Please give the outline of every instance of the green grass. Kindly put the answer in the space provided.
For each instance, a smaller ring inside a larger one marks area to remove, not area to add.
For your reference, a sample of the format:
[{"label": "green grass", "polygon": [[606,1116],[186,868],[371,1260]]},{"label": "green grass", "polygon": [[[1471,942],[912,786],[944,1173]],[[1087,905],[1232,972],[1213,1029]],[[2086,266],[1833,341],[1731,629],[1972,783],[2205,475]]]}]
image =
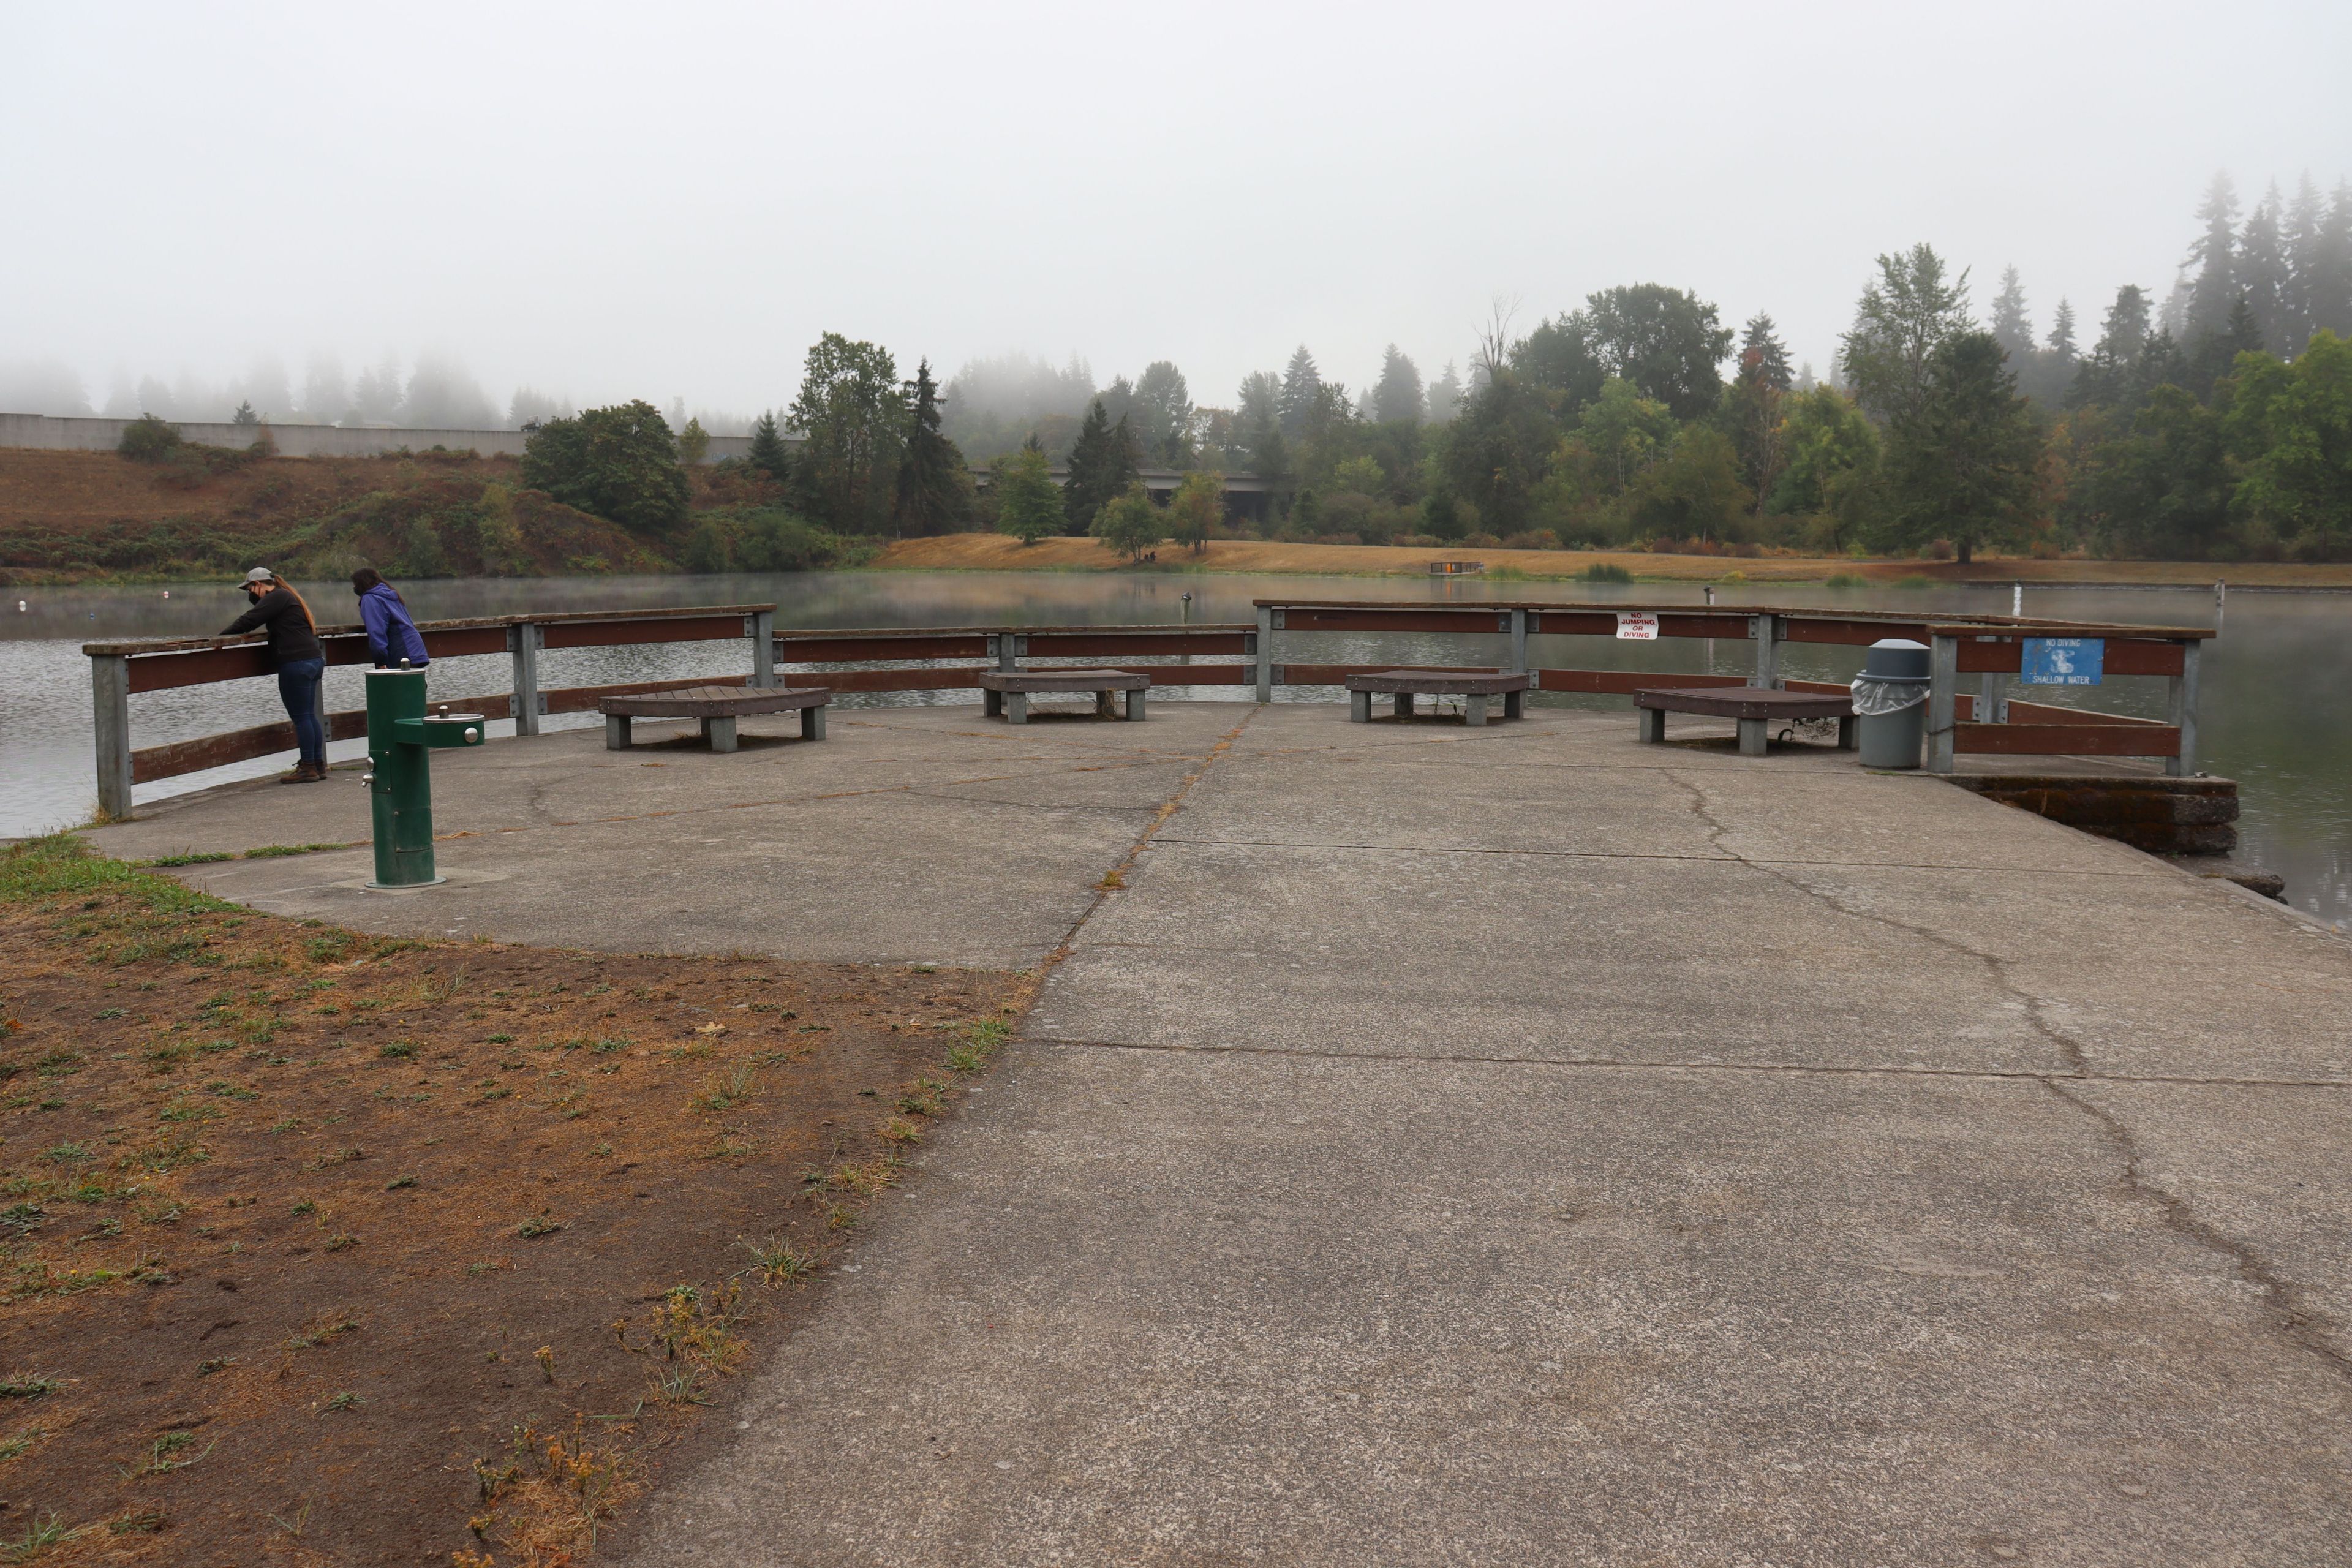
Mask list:
[{"label": "green grass", "polygon": [[354,847],[354,843],[327,842],[265,846],[247,849],[242,858],[249,859],[291,857]]},{"label": "green grass", "polygon": [[1866,579],[1856,574],[1839,572],[1831,574],[1825,581],[1825,586],[1832,588],[1852,588],[1866,586]]},{"label": "green grass", "polygon": [[156,876],[135,865],[98,855],[86,842],[70,834],[55,834],[0,848],[0,901],[14,903],[40,902],[78,896],[85,899],[108,895],[125,897],[143,911],[164,916],[233,910],[235,905],[193,890],[173,879]]},{"label": "green grass", "polygon": [[1924,590],[1934,586],[1934,581],[1924,574],[1911,574],[1898,579],[1893,585],[1898,589],[1914,590]]},{"label": "green grass", "polygon": [[1631,584],[1634,580],[1633,574],[1622,566],[1607,563],[1594,563],[1578,574],[1576,580],[1594,584]]}]

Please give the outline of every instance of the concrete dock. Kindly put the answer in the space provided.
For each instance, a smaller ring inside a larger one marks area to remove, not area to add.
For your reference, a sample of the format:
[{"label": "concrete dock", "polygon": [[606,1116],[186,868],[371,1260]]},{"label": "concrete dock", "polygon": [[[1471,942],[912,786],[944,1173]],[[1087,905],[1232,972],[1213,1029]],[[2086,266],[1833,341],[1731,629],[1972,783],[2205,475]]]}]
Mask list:
[{"label": "concrete dock", "polygon": [[[366,848],[188,868],[189,881],[264,909],[379,930],[569,945],[1048,969],[1020,1038],[804,1329],[755,1373],[726,1451],[665,1487],[618,1538],[631,1564],[1206,1563],[2343,1564],[2352,1533],[2352,945],[2244,892],[1922,776],[1873,775],[1825,747],[1742,759],[1721,739],[1641,746],[1632,715],[1542,710],[1515,725],[1349,724],[1344,707],[1163,703],[1146,723],[990,723],[973,707],[839,711],[818,745],[747,720],[743,752],[602,751],[601,731],[566,731],[436,758],[443,888],[371,895]],[[365,837],[365,793],[347,773],[324,786],[232,785],[89,836],[127,857]]]}]

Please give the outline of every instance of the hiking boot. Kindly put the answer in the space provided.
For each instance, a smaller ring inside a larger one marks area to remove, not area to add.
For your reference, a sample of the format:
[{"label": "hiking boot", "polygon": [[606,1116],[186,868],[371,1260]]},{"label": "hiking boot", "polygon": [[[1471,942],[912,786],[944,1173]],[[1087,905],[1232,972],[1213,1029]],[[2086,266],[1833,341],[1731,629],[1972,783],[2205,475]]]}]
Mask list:
[{"label": "hiking boot", "polygon": [[307,760],[299,761],[294,770],[279,777],[278,783],[289,784],[321,781],[324,776],[323,769],[318,764]]}]

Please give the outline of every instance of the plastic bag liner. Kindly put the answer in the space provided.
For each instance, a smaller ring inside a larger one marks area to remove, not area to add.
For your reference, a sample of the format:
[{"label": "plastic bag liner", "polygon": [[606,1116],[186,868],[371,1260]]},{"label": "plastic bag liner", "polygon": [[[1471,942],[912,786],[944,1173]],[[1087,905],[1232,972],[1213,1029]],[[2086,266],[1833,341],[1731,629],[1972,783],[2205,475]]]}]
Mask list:
[{"label": "plastic bag liner", "polygon": [[1895,714],[1925,702],[1928,698],[1929,680],[1924,679],[1891,679],[1859,676],[1852,682],[1852,708],[1856,716],[1881,717]]}]

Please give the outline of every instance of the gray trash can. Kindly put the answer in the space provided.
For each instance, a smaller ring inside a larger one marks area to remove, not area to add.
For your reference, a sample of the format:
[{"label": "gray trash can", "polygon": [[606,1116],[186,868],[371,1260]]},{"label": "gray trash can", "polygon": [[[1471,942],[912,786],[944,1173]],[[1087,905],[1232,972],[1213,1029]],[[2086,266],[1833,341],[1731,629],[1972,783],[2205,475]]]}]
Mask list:
[{"label": "gray trash can", "polygon": [[1884,639],[1870,647],[1864,669],[1853,682],[1853,704],[1856,718],[1861,765],[1881,769],[1916,769],[1921,765],[1930,677],[1930,651],[1927,646],[1908,639]]}]

